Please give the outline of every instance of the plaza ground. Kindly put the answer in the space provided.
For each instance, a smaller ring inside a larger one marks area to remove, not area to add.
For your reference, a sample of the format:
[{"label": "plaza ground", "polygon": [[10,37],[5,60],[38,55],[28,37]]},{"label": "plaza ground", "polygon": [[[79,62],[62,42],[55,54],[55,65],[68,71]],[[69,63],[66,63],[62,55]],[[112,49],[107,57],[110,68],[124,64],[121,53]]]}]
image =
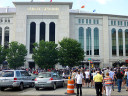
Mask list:
[{"label": "plaza ground", "polygon": [[[0,96],[70,96],[65,94],[67,90],[66,91],[66,87],[64,88],[57,88],[56,90],[48,89],[42,89],[38,91],[35,90],[35,88],[26,88],[22,91],[20,91],[12,89],[8,89],[2,92],[1,90],[0,92]],[[96,96],[96,93],[94,88],[87,88],[83,87],[82,89],[83,93],[83,96]],[[122,89],[120,93],[118,91],[116,86],[114,91],[112,91],[112,96],[128,96],[128,93],[124,87],[122,87]],[[75,95],[70,95],[73,96],[77,96]],[[75,87],[75,91],[76,93],[76,89]],[[105,94],[103,95],[105,96]]]}]

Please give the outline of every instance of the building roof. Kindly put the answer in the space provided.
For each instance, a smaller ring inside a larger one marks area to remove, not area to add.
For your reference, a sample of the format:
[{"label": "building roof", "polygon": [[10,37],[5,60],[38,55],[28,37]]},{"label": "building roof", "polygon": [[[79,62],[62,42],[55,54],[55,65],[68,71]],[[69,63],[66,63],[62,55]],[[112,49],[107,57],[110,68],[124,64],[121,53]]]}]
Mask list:
[{"label": "building roof", "polygon": [[16,6],[17,5],[69,5],[70,10],[72,7],[73,2],[14,2],[12,3]]},{"label": "building roof", "polygon": [[8,8],[0,8],[0,13],[16,13],[16,8],[12,8],[6,7]]}]

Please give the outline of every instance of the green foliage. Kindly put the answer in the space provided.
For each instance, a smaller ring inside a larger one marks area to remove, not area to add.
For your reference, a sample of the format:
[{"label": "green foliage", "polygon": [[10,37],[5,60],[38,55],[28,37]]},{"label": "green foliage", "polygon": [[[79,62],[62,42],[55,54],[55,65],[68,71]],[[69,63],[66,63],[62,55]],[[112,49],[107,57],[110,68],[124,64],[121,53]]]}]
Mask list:
[{"label": "green foliage", "polygon": [[33,50],[33,54],[32,58],[33,58],[35,62],[39,67],[48,69],[49,68],[53,68],[54,66],[58,61],[58,50],[56,48],[57,46],[58,45],[53,42],[46,42],[42,40],[42,42],[41,40],[39,44],[35,43],[34,44],[35,48]]},{"label": "green foliage", "polygon": [[13,69],[19,68],[20,67],[24,65],[25,59],[26,54],[27,56],[27,51],[25,46],[24,45],[19,43],[15,41],[13,43],[12,41],[9,45],[9,50],[7,56],[7,62],[9,63],[9,67]]},{"label": "green foliage", "polygon": [[1,65],[3,61],[5,61],[7,53],[8,53],[8,49],[5,48],[0,45],[0,63]]},{"label": "green foliage", "polygon": [[72,67],[78,65],[79,65],[80,61],[82,61],[84,58],[84,51],[81,47],[81,44],[77,41],[73,39],[69,38],[64,38],[60,43],[59,41],[60,46],[59,53],[59,60],[60,64],[64,65],[62,66],[67,66]]}]

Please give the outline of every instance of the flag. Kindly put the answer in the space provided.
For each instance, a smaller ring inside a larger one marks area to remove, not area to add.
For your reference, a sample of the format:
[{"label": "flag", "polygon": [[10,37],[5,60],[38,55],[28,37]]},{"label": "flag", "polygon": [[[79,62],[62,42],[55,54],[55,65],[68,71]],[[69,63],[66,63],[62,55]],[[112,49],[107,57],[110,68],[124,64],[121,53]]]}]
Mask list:
[{"label": "flag", "polygon": [[94,12],[96,12],[95,8],[93,11]]},{"label": "flag", "polygon": [[52,2],[52,0],[49,1]]},{"label": "flag", "polygon": [[85,8],[85,5],[84,5],[82,6],[81,7],[81,8]]}]

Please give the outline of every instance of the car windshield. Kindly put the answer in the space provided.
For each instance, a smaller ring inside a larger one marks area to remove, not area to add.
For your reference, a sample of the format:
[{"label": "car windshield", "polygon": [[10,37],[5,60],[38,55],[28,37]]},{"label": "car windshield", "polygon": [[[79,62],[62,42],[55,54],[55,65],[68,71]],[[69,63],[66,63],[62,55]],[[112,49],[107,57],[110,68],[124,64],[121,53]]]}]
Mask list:
[{"label": "car windshield", "polygon": [[0,77],[14,77],[14,71],[3,71],[0,73]]},{"label": "car windshield", "polygon": [[49,73],[41,73],[37,76],[43,78],[47,78],[51,77],[51,74]]}]

